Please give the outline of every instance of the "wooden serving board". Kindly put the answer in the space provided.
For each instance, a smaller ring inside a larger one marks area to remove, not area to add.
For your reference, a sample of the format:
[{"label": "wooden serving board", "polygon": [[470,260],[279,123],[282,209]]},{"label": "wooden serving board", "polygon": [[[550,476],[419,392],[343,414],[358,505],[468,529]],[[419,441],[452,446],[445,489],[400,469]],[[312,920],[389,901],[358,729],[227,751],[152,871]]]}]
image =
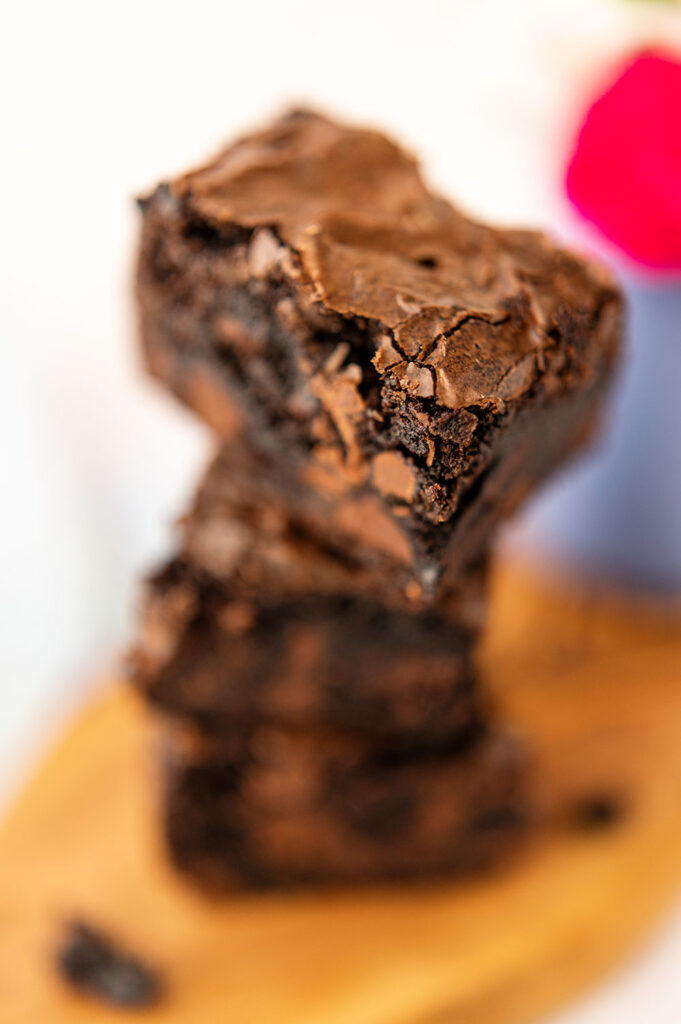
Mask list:
[{"label": "wooden serving board", "polygon": [[[169,988],[163,1004],[139,1016],[166,1024],[512,1024],[532,1019],[564,1003],[610,968],[642,938],[681,884],[681,625],[678,617],[611,598],[541,584],[507,568],[498,574],[485,661],[502,703],[535,743],[539,803],[544,818],[538,833],[511,865],[484,879],[396,888],[241,897],[213,905],[176,877],[164,861],[154,827],[152,769],[144,712],[121,687],[109,687],[79,718],[44,763],[0,828],[0,1020],[12,1024],[101,1024],[120,1020],[122,1014],[70,993],[52,970],[52,948],[59,920],[78,915],[98,925],[162,968]],[[613,799],[624,808],[622,819],[601,827],[578,826],[574,808],[593,797]]]}]

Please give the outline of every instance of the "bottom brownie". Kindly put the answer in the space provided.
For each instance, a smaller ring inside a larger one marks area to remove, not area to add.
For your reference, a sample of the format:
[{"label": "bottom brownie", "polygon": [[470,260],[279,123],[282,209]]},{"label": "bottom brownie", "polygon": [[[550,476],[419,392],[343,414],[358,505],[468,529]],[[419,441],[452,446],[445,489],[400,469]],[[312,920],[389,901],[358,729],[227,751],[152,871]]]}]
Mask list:
[{"label": "bottom brownie", "polygon": [[519,837],[525,817],[525,751],[514,736],[482,732],[433,749],[414,746],[373,746],[355,736],[301,732],[263,726],[234,736],[231,743],[190,734],[186,729],[170,734],[165,769],[165,831],[174,863],[207,889],[221,889],[406,879],[435,874],[476,870],[503,856]]}]

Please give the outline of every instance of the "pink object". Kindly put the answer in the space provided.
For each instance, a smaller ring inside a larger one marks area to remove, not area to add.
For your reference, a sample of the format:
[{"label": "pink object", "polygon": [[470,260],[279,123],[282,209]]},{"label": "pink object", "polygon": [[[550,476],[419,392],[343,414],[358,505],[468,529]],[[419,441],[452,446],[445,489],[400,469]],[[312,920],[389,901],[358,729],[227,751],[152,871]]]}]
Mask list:
[{"label": "pink object", "polygon": [[598,228],[601,233],[639,264],[661,271],[681,271],[681,60],[669,52],[647,51],[634,57],[610,86],[588,110],[567,170],[566,185],[569,198],[581,214]]}]

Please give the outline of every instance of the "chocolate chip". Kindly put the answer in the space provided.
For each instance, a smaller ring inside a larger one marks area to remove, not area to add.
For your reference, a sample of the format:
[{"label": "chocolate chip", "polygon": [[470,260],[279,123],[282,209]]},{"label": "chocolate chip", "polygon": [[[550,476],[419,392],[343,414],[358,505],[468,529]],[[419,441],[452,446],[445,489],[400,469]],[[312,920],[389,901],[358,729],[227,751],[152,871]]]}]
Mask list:
[{"label": "chocolate chip", "polygon": [[573,824],[578,829],[588,831],[597,831],[609,828],[617,824],[623,816],[625,811],[625,803],[619,796],[610,794],[592,794],[581,799],[571,810],[570,817]]},{"label": "chocolate chip", "polygon": [[72,987],[108,1005],[123,1009],[134,1009],[147,1007],[157,1002],[161,995],[162,987],[158,974],[135,957],[123,951],[106,936],[91,926],[79,921],[72,921],[67,924],[65,934],[56,956],[57,967],[61,975]]}]

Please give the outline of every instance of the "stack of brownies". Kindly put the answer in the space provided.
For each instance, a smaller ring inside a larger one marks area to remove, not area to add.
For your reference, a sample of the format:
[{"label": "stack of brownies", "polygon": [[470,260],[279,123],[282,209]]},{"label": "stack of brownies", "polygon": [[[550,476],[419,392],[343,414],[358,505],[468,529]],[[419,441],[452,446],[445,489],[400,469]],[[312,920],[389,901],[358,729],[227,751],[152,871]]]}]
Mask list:
[{"label": "stack of brownies", "polygon": [[133,666],[136,683],[163,722],[164,826],[177,865],[210,887],[400,878],[476,867],[502,855],[520,833],[526,806],[526,753],[495,719],[475,672],[474,654],[484,619],[490,546],[498,525],[543,478],[590,435],[616,352],[621,302],[608,276],[533,232],[495,230],[469,220],[423,184],[414,160],[379,133],[345,127],[307,111],[295,111],[142,201],[143,227],[138,283],[142,341],[149,369],[210,425],[219,440],[217,453],[183,522],[176,557],[148,581]]}]

